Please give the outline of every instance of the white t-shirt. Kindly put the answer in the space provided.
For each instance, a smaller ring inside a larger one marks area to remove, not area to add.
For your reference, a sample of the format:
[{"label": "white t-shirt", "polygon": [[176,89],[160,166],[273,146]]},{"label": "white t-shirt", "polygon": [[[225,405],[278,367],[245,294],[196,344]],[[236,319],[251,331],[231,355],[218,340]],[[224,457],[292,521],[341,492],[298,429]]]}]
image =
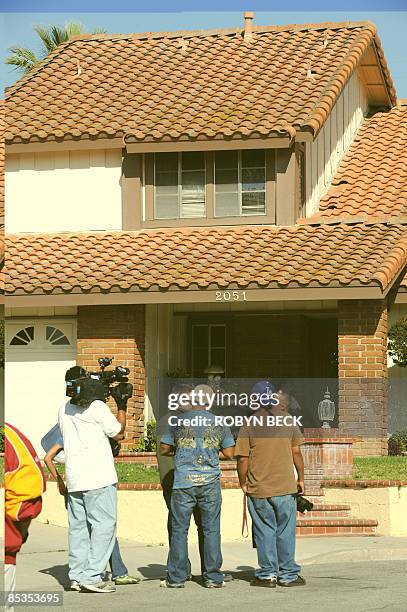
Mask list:
[{"label": "white t-shirt", "polygon": [[108,437],[115,437],[120,431],[121,425],[104,402],[96,399],[86,408],[82,408],[73,404],[69,401],[60,408],[59,415],[59,424],[63,438],[65,458],[65,478],[68,492],[93,490],[117,483],[117,477],[112,453]]}]

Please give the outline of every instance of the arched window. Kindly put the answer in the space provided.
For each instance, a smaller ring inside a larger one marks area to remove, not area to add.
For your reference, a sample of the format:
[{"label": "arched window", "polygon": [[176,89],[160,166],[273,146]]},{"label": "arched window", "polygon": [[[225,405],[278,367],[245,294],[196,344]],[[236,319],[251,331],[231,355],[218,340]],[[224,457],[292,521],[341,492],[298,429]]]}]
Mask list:
[{"label": "arched window", "polygon": [[34,341],[34,329],[33,325],[28,327],[24,328],[15,334],[10,343],[10,345],[16,346],[19,345],[28,345]]},{"label": "arched window", "polygon": [[46,326],[46,339],[49,344],[56,346],[67,345],[71,345],[66,335],[59,329],[55,327],[51,326]]}]

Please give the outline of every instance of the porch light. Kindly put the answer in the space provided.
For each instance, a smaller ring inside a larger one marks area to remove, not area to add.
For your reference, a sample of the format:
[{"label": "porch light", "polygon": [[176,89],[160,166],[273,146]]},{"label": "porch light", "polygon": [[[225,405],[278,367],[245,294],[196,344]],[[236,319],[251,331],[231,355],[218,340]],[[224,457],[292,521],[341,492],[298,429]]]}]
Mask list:
[{"label": "porch light", "polygon": [[323,400],[319,402],[318,409],[318,414],[319,420],[323,421],[322,427],[327,429],[331,428],[329,422],[334,420],[335,412],[335,404],[330,398],[330,393],[328,387],[327,388]]}]

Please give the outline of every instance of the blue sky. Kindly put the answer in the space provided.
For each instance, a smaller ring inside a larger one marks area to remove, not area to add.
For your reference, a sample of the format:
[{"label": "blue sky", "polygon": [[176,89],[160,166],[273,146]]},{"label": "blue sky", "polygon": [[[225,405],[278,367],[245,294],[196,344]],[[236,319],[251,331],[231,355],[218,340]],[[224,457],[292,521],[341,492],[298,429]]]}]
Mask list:
[{"label": "blue sky", "polygon": [[[0,13],[0,52],[4,58],[9,46],[16,43],[34,48],[38,45],[32,29],[33,24],[49,25],[54,24],[62,24],[68,20],[80,21],[90,30],[96,27],[104,28],[108,33],[118,33],[188,29],[202,29],[218,27],[237,27],[242,25],[242,11],[237,11],[179,12],[153,12],[115,13],[111,12],[101,13],[94,12],[84,13],[79,12],[67,13]],[[407,11],[399,11],[323,12],[319,11],[295,12],[269,12],[255,10],[255,24],[262,25],[327,21],[370,20],[376,24],[399,98],[407,98],[407,56],[405,42],[407,27]],[[0,84],[2,88],[13,83],[18,77],[18,73],[1,63],[0,68]],[[20,10],[24,2],[14,0],[15,10]],[[370,2],[370,6],[380,6],[380,2]],[[7,0],[2,10],[7,10]],[[158,4],[157,2],[152,7],[153,11]],[[251,2],[251,6],[245,8],[256,8]],[[99,6],[103,6],[103,2],[99,2]],[[235,8],[239,2],[234,2]]]}]

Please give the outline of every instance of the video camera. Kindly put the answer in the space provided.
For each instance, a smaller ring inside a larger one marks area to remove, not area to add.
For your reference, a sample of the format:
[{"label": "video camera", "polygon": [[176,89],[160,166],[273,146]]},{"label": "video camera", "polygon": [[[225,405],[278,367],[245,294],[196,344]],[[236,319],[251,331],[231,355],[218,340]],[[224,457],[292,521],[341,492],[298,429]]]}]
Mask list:
[{"label": "video camera", "polygon": [[112,363],[113,358],[107,357],[102,357],[98,359],[100,370],[95,372],[89,371],[88,373],[83,367],[75,366],[68,370],[65,377],[66,385],[66,395],[71,398],[72,403],[81,406],[86,407],[93,401],[97,400],[106,401],[111,395],[117,404],[118,409],[126,410],[128,399],[132,396],[133,390],[132,384],[128,382],[129,369],[123,366],[117,366],[113,369],[109,370],[105,369]]}]

